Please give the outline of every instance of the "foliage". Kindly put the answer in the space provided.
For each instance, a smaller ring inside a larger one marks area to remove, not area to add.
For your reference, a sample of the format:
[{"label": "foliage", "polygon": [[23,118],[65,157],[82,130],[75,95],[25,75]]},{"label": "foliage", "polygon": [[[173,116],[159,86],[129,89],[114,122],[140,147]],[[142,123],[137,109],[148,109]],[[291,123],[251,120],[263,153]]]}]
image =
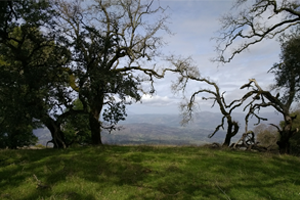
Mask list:
[{"label": "foliage", "polygon": [[[49,119],[48,112],[52,107],[56,106],[55,99],[51,94],[59,92],[57,86],[54,90],[54,83],[57,83],[57,75],[62,75],[62,71],[58,69],[60,62],[65,62],[66,58],[60,58],[65,56],[65,52],[60,48],[55,45],[52,35],[45,36],[41,31],[41,27],[46,28],[50,23],[53,13],[48,2],[20,1],[5,1],[1,3],[1,12],[0,17],[2,22],[0,26],[0,71],[1,75],[0,80],[0,94],[1,108],[0,112],[2,119],[2,133],[5,135],[18,136],[19,139],[23,138],[24,142],[33,140],[32,130],[28,130],[28,127],[35,128],[39,126],[41,121],[45,120],[46,115]],[[24,136],[21,136],[22,132],[24,132]]]},{"label": "foliage", "polygon": [[[64,117],[73,112],[72,108],[73,92],[69,86],[72,82],[74,77],[71,70],[65,66],[70,60],[70,51],[65,47],[61,46],[60,38],[56,36],[57,32],[54,19],[57,15],[52,6],[51,2],[43,1],[38,2],[34,1],[8,1],[2,4],[5,13],[1,13],[1,17],[5,23],[1,24],[0,44],[1,58],[0,56],[1,74],[6,75],[1,77],[1,94],[0,98],[2,103],[0,112],[5,120],[6,127],[13,127],[15,123],[15,119],[20,119],[25,126],[30,125],[35,128],[42,124],[46,126],[51,132],[53,139],[54,147],[61,148],[65,148],[67,145],[60,126]],[[59,115],[67,106],[70,112]],[[6,130],[6,132],[11,132],[11,130]]]},{"label": "foliage", "polygon": [[[15,151],[7,150],[0,151],[0,177],[1,199],[20,199],[24,200],[35,199],[145,199],[245,199],[259,199],[263,200],[280,198],[294,200],[299,199],[299,171],[300,159],[296,157],[263,153],[253,153],[238,151],[224,151],[195,147],[132,146],[104,146],[96,148],[70,148],[63,151],[46,149],[36,150],[19,150]],[[48,185],[45,189],[38,187],[38,184]],[[34,174],[41,183],[36,180]]]},{"label": "foliage", "polygon": [[300,94],[300,56],[299,58],[300,50],[300,24],[297,30],[296,28],[295,31],[282,35],[280,40],[281,44],[281,53],[280,58],[281,62],[275,64],[270,70],[270,72],[274,73],[275,77],[275,84],[272,88],[277,89],[282,93],[280,97],[283,102],[294,101],[299,100]]},{"label": "foliage", "polygon": [[[216,40],[218,44],[216,49],[218,56],[212,60],[219,62],[226,63],[231,61],[236,55],[241,53],[249,47],[266,39],[271,39],[288,30],[294,27],[299,26],[300,22],[300,4],[298,1],[290,0],[285,0],[281,1],[277,0],[257,0],[253,1],[241,0],[236,0],[232,10],[220,19],[222,25],[219,31],[220,35]],[[239,12],[235,12],[236,9]]]},{"label": "foliage", "polygon": [[[70,115],[65,118],[63,123],[62,126],[62,130],[64,133],[66,138],[66,142],[68,145],[72,145],[73,143],[77,143],[82,145],[85,144],[90,144],[91,142],[91,136],[88,118],[88,114],[86,113],[78,113],[74,115]],[[80,100],[78,99],[73,102],[73,109],[76,110],[83,110],[83,106]]]},{"label": "foliage", "polygon": [[44,145],[40,144],[36,144],[34,147],[38,149],[42,149],[46,148]]},{"label": "foliage", "polygon": [[16,149],[17,147],[21,147],[33,145],[37,143],[38,139],[33,133],[32,130],[33,130],[32,127],[24,125],[20,126],[22,127],[18,126],[14,127],[9,129],[9,131],[5,131],[5,129],[1,129],[0,136],[0,148],[5,148]]}]

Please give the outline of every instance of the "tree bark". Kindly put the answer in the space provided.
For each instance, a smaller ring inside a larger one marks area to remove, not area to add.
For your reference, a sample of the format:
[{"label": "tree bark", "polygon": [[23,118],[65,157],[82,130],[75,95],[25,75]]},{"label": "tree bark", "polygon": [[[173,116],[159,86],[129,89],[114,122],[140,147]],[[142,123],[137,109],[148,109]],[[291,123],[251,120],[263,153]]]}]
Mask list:
[{"label": "tree bark", "polygon": [[237,123],[237,122],[229,120],[227,122],[228,125],[227,132],[223,145],[222,143],[222,146],[229,146],[231,141],[231,138],[236,135],[239,129],[239,127]]},{"label": "tree bark", "polygon": [[282,154],[289,154],[290,152],[290,143],[288,139],[280,139],[277,143],[277,144],[279,148],[279,153]]},{"label": "tree bark", "polygon": [[94,114],[90,112],[89,115],[89,121],[91,132],[91,141],[92,145],[102,145],[101,134],[101,124],[99,120],[99,114],[100,112],[96,110],[95,112],[94,110]]},{"label": "tree bark", "polygon": [[279,148],[279,152],[282,154],[290,154],[290,144],[289,139],[293,136],[294,132],[292,130],[293,119],[291,117],[288,110],[285,111],[284,116],[285,124],[281,131],[279,131],[280,135],[280,138],[277,144]]},{"label": "tree bark", "polygon": [[232,129],[232,123],[228,123],[227,133],[223,144],[221,145],[224,146],[229,146],[231,141],[232,135],[231,133]]},{"label": "tree bark", "polygon": [[231,136],[228,134],[227,133],[224,141],[222,145],[222,146],[226,147],[224,146],[228,147],[230,145],[231,141]]},{"label": "tree bark", "polygon": [[64,135],[60,128],[60,125],[55,122],[54,120],[49,117],[44,124],[45,124],[48,129],[50,130],[52,138],[52,140],[48,142],[52,142],[54,144],[54,148],[64,149],[67,148],[66,142],[64,136]]}]

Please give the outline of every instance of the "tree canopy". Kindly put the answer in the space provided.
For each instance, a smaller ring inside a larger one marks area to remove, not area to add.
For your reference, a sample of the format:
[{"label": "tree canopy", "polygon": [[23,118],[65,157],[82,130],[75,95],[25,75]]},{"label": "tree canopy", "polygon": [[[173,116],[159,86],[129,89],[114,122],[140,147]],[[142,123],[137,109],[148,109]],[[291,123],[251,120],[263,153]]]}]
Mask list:
[{"label": "tree canopy", "polygon": [[299,55],[300,51],[300,25],[296,30],[288,34],[282,35],[281,40],[281,49],[280,62],[274,64],[274,65],[270,70],[270,72],[274,73],[275,77],[275,83],[273,89],[279,90],[281,94],[281,100],[289,104],[296,100],[299,100],[300,94],[300,59]]}]

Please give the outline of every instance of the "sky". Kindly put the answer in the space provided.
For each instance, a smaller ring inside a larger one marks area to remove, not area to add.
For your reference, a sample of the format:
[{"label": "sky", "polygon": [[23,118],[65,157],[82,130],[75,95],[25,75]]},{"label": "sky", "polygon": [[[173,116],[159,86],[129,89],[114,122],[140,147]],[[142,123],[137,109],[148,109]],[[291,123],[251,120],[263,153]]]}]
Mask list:
[{"label": "sky", "polygon": [[[259,43],[251,47],[246,51],[236,56],[229,64],[222,65],[209,61],[218,54],[214,51],[217,42],[210,39],[218,36],[217,32],[221,26],[219,20],[226,12],[234,12],[231,10],[234,0],[167,0],[161,0],[159,4],[163,7],[168,7],[167,11],[170,16],[169,21],[169,29],[175,34],[171,36],[167,34],[164,39],[168,44],[161,50],[166,54],[171,54],[180,55],[184,57],[190,56],[194,61],[194,63],[198,68],[202,77],[208,77],[219,85],[221,92],[226,91],[225,97],[226,103],[241,97],[248,91],[239,89],[243,84],[247,83],[249,78],[255,78],[263,89],[267,89],[272,84],[274,79],[273,74],[267,73],[275,62],[279,62],[280,46],[279,42],[275,40],[267,40]],[[180,113],[179,104],[182,100],[181,95],[174,95],[171,90],[171,82],[177,78],[173,75],[167,75],[165,79],[157,81],[155,85],[156,91],[154,95],[144,95],[142,99],[142,103],[135,103],[127,107],[128,114],[173,114]],[[197,97],[198,104],[197,111],[205,111],[220,112],[217,105],[211,108],[213,102],[209,101],[201,100],[201,96],[208,97],[210,96],[205,94]],[[207,88],[207,85],[202,85],[198,83],[192,83],[187,90],[187,95],[201,88]]]}]

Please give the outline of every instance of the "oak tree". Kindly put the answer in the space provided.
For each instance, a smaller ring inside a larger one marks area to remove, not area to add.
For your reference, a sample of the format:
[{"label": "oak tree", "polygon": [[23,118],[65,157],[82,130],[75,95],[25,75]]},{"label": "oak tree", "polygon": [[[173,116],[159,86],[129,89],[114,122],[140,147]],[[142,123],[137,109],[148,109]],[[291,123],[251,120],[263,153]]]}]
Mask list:
[{"label": "oak tree", "polygon": [[[160,56],[159,48],[163,45],[162,35],[160,35],[160,31],[169,31],[166,27],[166,17],[164,14],[164,9],[160,7],[154,8],[153,1],[130,0],[110,1],[95,0],[85,4],[81,1],[70,2],[64,1],[58,1],[58,9],[61,13],[60,18],[60,26],[62,31],[65,36],[66,45],[72,50],[72,64],[70,67],[76,77],[76,83],[72,88],[78,92],[78,97],[82,103],[84,111],[88,113],[89,117],[89,125],[91,129],[91,134],[92,144],[97,145],[102,144],[101,137],[101,129],[106,128],[113,129],[118,122],[125,119],[126,115],[126,105],[140,100],[143,93],[154,93],[153,82],[155,78],[163,78],[166,71],[177,71],[173,68],[162,68],[160,71],[154,67],[152,61]],[[141,87],[141,83],[148,82],[150,82],[150,90],[145,90]],[[99,121],[101,113],[103,117],[103,122]]]}]

